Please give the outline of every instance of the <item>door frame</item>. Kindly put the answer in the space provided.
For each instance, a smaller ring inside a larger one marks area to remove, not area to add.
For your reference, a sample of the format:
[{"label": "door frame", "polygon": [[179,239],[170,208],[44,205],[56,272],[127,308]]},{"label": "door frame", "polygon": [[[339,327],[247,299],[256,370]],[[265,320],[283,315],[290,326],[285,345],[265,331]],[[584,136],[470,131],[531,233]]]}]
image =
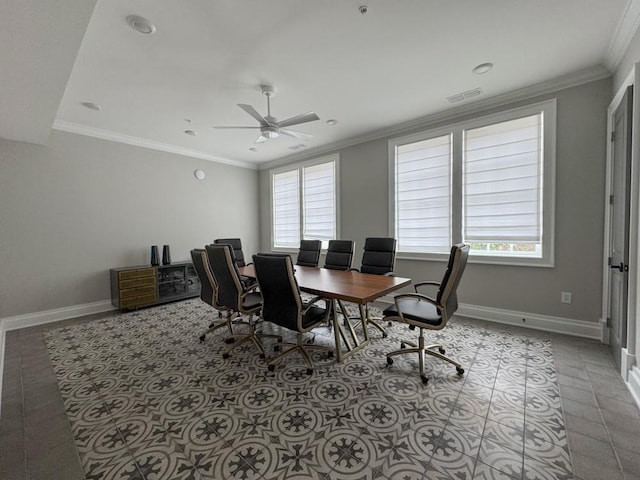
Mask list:
[{"label": "door frame", "polygon": [[[621,350],[621,369],[620,374],[626,382],[629,378],[629,372],[636,363],[636,323],[638,308],[637,302],[640,297],[640,264],[638,254],[640,250],[639,237],[640,192],[640,151],[637,134],[640,130],[640,95],[634,91],[633,101],[632,124],[631,157],[630,201],[629,212],[630,217],[629,232],[629,265],[627,311],[627,346]],[[612,194],[613,170],[613,153],[611,140],[613,129],[615,111],[620,104],[629,85],[640,86],[640,62],[634,65],[626,79],[616,93],[607,110],[607,132],[605,202],[603,260],[602,330],[603,334],[602,339],[604,344],[609,344],[609,328],[606,323],[609,310],[609,293],[611,274],[611,270],[608,263],[611,233],[611,211],[610,198]]]}]

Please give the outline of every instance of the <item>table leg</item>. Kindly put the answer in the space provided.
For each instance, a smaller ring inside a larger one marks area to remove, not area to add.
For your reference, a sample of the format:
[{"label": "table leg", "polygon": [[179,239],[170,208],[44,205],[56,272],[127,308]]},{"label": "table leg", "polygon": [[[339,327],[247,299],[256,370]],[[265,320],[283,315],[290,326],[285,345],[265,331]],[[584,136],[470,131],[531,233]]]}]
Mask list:
[{"label": "table leg", "polygon": [[360,304],[359,305],[359,309],[362,325],[364,336],[365,341],[366,343],[369,339],[368,332],[367,320],[368,322],[368,309],[366,309],[364,305]]}]

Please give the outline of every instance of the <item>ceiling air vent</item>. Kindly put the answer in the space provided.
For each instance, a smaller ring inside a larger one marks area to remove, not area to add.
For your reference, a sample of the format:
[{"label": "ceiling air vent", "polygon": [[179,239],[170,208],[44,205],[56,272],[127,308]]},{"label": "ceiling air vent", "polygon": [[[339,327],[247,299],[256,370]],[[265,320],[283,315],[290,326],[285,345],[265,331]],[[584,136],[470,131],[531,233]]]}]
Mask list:
[{"label": "ceiling air vent", "polygon": [[302,144],[298,144],[290,147],[288,148],[295,151],[301,149],[307,146],[308,145]]},{"label": "ceiling air vent", "polygon": [[482,93],[480,87],[474,89],[457,94],[447,97],[447,100],[451,103],[456,103],[473,98],[478,96]]}]

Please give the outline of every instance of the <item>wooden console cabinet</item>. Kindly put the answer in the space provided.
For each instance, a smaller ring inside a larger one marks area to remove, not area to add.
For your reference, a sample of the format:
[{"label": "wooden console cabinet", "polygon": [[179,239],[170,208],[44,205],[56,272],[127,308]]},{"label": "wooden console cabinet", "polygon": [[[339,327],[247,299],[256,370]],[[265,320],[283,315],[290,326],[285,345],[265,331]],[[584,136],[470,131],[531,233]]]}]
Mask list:
[{"label": "wooden console cabinet", "polygon": [[180,262],[167,265],[151,266],[138,266],[110,269],[112,304],[118,308],[129,309],[148,306],[198,296],[200,292],[200,282],[191,262]]}]

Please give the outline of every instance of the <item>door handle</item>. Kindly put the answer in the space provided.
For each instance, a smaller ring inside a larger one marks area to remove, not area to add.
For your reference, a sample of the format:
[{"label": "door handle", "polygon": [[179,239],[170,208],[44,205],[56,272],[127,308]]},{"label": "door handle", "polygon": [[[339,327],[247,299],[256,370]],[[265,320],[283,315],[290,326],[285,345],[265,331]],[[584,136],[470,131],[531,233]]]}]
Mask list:
[{"label": "door handle", "polygon": [[622,262],[621,261],[619,265],[610,265],[610,268],[613,269],[617,269],[621,272],[628,272],[628,265],[626,265]]}]

